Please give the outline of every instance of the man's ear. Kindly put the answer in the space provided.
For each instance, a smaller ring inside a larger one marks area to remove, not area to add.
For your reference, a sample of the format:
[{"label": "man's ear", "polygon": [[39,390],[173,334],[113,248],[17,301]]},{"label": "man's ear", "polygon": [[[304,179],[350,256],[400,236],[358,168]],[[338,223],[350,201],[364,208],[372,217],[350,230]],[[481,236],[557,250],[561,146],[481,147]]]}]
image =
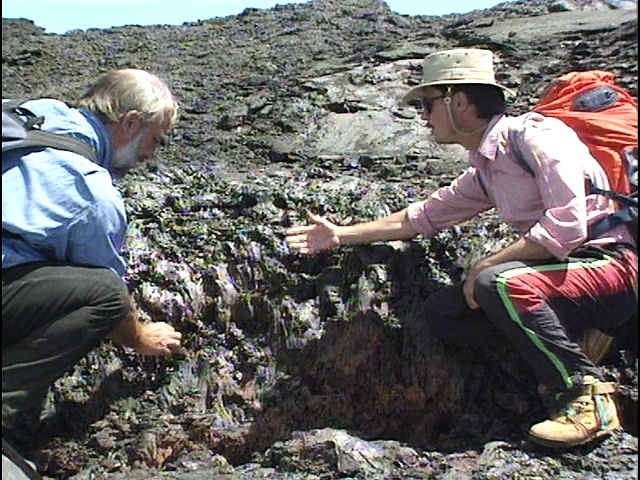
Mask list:
[{"label": "man's ear", "polygon": [[142,124],[142,115],[137,111],[133,110],[127,112],[120,118],[118,122],[118,126],[121,130],[123,134],[126,138],[132,138],[136,135],[140,128]]},{"label": "man's ear", "polygon": [[453,102],[454,105],[457,110],[462,111],[466,110],[468,108],[469,104],[468,98],[464,92],[459,91],[454,94],[452,98]]}]

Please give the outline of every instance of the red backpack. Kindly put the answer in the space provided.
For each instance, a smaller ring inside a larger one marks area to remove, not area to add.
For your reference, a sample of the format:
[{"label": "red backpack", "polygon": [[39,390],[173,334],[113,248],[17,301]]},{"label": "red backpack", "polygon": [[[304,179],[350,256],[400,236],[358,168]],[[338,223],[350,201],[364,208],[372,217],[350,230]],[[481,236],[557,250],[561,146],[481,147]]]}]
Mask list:
[{"label": "red backpack", "polygon": [[[551,117],[557,118],[573,129],[605,171],[609,180],[611,190],[603,190],[588,182],[588,193],[604,195],[617,201],[620,207],[619,211],[598,221],[589,227],[589,238],[594,238],[625,222],[637,240],[638,197],[638,109],[636,100],[623,88],[615,84],[614,75],[610,72],[594,70],[590,71],[568,73],[551,82],[532,111]],[[514,146],[517,160],[529,173],[534,174],[520,154],[515,141]]]},{"label": "red backpack", "polygon": [[615,84],[613,73],[599,70],[581,72],[571,72],[556,79],[546,88],[533,111],[559,119],[572,128],[588,147],[593,157],[601,164],[608,176],[611,189],[625,195],[631,193],[631,187],[629,181],[629,167],[625,158],[625,152],[638,145],[638,108],[636,100],[623,88]]}]

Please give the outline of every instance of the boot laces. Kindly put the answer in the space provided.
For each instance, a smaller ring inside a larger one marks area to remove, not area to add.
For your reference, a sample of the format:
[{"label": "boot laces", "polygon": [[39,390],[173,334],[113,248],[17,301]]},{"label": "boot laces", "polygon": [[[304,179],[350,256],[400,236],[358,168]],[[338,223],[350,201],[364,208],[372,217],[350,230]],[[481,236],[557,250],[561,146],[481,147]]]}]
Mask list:
[{"label": "boot laces", "polygon": [[563,423],[572,423],[576,425],[580,425],[582,424],[581,420],[585,415],[594,414],[592,406],[595,400],[590,396],[584,395],[575,399],[566,405],[561,409],[552,417],[555,421]]}]

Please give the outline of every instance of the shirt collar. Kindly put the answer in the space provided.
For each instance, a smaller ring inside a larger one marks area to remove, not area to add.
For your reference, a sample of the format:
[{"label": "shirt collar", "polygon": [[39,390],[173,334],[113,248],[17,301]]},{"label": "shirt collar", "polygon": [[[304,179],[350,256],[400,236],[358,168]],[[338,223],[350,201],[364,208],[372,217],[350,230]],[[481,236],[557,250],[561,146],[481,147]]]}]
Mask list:
[{"label": "shirt collar", "polygon": [[502,135],[500,134],[504,131],[504,127],[508,120],[504,115],[495,115],[489,122],[485,131],[485,134],[478,148],[478,152],[486,158],[490,160],[495,160]]},{"label": "shirt collar", "polygon": [[111,134],[103,120],[96,114],[86,109],[79,109],[80,112],[92,126],[98,136],[97,149],[97,163],[104,168],[109,171],[112,165],[114,157],[114,149]]},{"label": "shirt collar", "polygon": [[505,125],[508,121],[507,117],[501,114],[502,115],[496,115],[490,119],[485,130],[485,133],[477,149],[469,152],[469,158],[472,166],[478,166],[481,156],[490,161],[495,160],[502,137],[501,133],[503,132]]}]

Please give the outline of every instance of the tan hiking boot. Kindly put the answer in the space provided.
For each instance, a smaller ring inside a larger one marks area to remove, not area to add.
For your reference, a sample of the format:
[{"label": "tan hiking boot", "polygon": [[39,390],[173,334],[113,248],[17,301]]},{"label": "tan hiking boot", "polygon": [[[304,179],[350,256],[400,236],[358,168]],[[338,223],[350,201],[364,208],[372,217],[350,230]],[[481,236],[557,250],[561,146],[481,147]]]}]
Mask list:
[{"label": "tan hiking boot", "polygon": [[550,419],[532,426],[529,432],[529,438],[535,443],[554,448],[567,448],[586,443],[610,434],[620,427],[616,406],[612,396],[617,389],[616,384],[608,382],[601,382],[589,376],[585,376],[582,392],[558,413]]}]

